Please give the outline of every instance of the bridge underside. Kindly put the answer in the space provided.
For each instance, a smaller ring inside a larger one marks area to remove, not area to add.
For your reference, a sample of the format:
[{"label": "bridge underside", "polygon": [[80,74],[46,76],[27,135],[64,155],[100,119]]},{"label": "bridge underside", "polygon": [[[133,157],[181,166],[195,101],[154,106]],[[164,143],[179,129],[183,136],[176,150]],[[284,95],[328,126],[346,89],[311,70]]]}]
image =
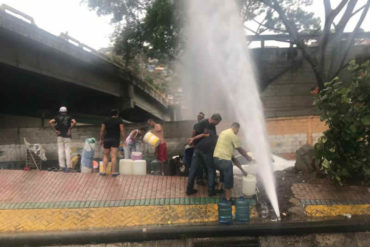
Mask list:
[{"label": "bridge underside", "polygon": [[[120,98],[115,96],[77,85],[27,71],[6,65],[0,63],[1,84],[0,97],[0,113],[38,117],[44,117],[46,118],[54,116],[61,105],[66,105],[72,114],[80,118],[80,122],[95,123],[108,115],[111,109],[118,108],[121,102]],[[153,116],[149,113],[137,107],[135,107],[121,112],[121,116],[127,120],[136,122],[143,121]]]}]

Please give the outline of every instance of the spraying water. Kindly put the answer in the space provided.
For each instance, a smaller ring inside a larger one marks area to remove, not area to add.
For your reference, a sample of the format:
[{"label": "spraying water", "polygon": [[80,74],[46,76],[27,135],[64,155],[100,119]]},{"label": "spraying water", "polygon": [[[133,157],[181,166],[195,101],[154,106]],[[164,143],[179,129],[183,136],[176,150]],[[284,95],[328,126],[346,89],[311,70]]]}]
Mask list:
[{"label": "spraying water", "polygon": [[187,0],[187,21],[184,36],[186,43],[181,65],[181,71],[185,94],[188,98],[187,104],[196,111],[207,109],[207,113],[219,112],[224,116],[237,120],[241,123],[241,127],[246,130],[242,134],[243,141],[247,143],[249,149],[253,154],[259,165],[259,174],[265,187],[266,192],[277,216],[280,216],[272,167],[272,158],[265,130],[265,121],[253,70],[253,67],[249,58],[247,46],[240,16],[236,3],[230,0]]}]

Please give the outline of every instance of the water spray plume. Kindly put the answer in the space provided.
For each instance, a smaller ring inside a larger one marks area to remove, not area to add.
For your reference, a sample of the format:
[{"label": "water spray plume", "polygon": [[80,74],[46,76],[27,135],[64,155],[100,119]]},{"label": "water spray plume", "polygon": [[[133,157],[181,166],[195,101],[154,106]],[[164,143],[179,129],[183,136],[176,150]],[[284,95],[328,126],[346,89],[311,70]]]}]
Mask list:
[{"label": "water spray plume", "polygon": [[184,51],[181,63],[181,72],[185,93],[189,97],[187,103],[194,111],[205,110],[209,113],[216,112],[231,116],[235,120],[239,121],[244,130],[241,137],[253,154],[259,166],[259,173],[265,188],[268,197],[278,217],[280,216],[272,167],[272,157],[265,129],[265,120],[251,60],[249,56],[241,18],[236,3],[230,0],[187,0],[187,21],[184,36],[186,47]]}]

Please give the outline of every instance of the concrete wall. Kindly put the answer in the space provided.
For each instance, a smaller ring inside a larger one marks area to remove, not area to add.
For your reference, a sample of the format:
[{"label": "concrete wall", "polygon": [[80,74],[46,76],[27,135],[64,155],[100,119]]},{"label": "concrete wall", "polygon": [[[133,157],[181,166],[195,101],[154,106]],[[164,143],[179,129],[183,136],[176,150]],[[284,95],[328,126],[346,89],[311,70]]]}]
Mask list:
[{"label": "concrete wall", "polygon": [[[266,119],[267,131],[272,150],[275,154],[287,154],[294,153],[298,148],[306,143],[313,144],[326,128],[317,116],[310,116],[306,117]],[[45,150],[48,160],[57,160],[57,153],[56,138],[54,132],[49,128],[0,128],[0,163],[20,161],[24,161],[26,152],[24,145],[24,138],[31,143],[41,143]],[[191,134],[194,121],[182,121],[178,122],[167,122],[163,123],[169,153],[169,157],[178,154],[182,152],[187,139]],[[80,153],[85,139],[89,137],[95,137],[98,141],[99,137],[99,126],[79,126],[73,129],[72,148],[72,153]],[[231,123],[223,122],[217,127],[218,132],[229,127]],[[126,133],[128,133],[134,128],[143,126],[139,124],[133,125],[126,125]],[[102,150],[98,149],[96,153],[96,158],[102,158]],[[152,153],[154,150],[146,146],[145,151]]]}]

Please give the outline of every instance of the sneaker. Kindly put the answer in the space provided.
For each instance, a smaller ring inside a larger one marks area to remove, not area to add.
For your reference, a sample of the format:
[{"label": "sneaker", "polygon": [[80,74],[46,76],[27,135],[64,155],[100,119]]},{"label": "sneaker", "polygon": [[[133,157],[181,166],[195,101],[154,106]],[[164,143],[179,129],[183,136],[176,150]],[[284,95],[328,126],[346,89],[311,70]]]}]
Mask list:
[{"label": "sneaker", "polygon": [[193,194],[197,193],[197,190],[193,189],[186,191],[186,193],[188,196]]},{"label": "sneaker", "polygon": [[121,175],[118,173],[112,173],[112,177],[115,177]]}]

